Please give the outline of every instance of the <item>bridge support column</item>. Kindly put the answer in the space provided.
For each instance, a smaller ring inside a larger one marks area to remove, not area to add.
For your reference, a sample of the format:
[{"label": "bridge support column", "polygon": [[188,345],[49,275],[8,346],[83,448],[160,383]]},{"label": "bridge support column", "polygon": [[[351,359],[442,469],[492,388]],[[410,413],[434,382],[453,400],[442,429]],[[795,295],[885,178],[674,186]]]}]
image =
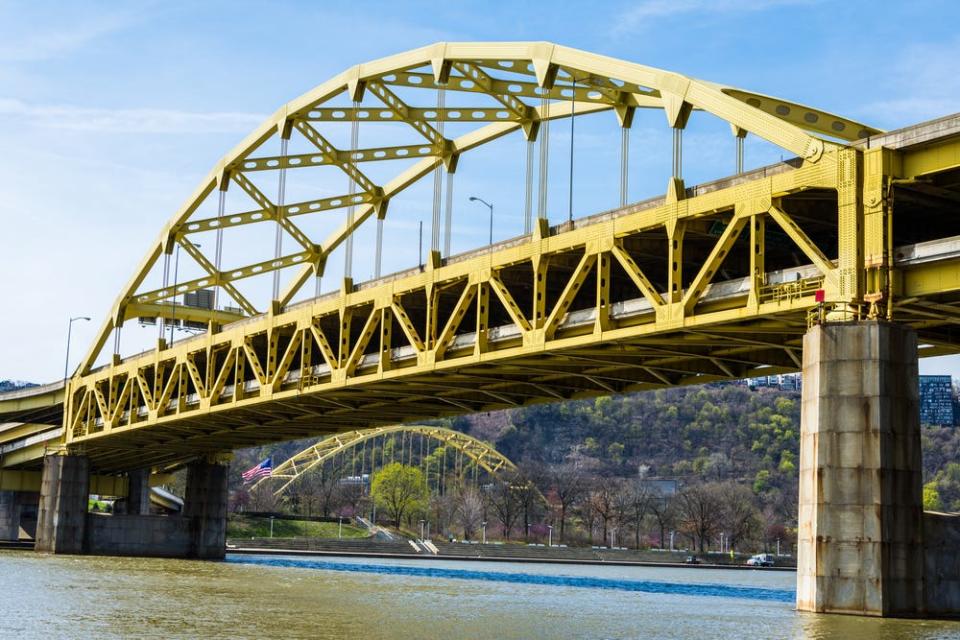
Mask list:
[{"label": "bridge support column", "polygon": [[878,322],[822,324],[811,329],[804,338],[801,431],[797,593],[797,609],[807,611],[883,616],[924,616],[924,563],[922,493],[916,333],[904,327]]},{"label": "bridge support column", "polygon": [[183,515],[190,519],[191,537],[190,556],[201,559],[221,559],[225,557],[226,522],[227,506],[227,465],[205,461],[197,461],[188,466]]},{"label": "bridge support column", "polygon": [[48,455],[44,458],[35,548],[39,551],[73,554],[83,553],[89,495],[89,462],[85,456],[71,455]]},{"label": "bridge support column", "polygon": [[19,539],[20,517],[20,506],[17,493],[13,491],[0,491],[0,541],[15,541]]},{"label": "bridge support column", "polygon": [[150,512],[149,494],[150,490],[149,484],[150,468],[133,471],[128,473],[128,493],[126,501],[126,513],[130,515],[148,515]]}]

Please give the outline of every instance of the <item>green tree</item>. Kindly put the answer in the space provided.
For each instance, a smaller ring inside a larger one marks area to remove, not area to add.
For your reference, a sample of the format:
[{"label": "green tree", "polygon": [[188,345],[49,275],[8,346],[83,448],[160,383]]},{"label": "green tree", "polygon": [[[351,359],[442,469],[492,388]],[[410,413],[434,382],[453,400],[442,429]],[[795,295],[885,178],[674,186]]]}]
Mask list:
[{"label": "green tree", "polygon": [[404,516],[425,507],[428,499],[428,492],[423,475],[419,468],[405,465],[395,462],[387,465],[373,476],[371,488],[371,493],[376,505],[385,510],[394,523],[399,527]]},{"label": "green tree", "polygon": [[927,483],[923,487],[922,497],[924,510],[933,511],[938,511],[942,509],[942,502],[937,487],[936,481]]}]

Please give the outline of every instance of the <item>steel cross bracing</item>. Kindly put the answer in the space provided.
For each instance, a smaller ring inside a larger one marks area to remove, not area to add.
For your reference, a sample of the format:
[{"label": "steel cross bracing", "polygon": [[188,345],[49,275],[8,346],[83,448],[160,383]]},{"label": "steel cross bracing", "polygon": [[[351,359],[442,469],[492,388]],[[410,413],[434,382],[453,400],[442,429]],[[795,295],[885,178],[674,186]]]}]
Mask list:
[{"label": "steel cross bracing", "polygon": [[275,495],[279,496],[301,477],[347,450],[372,440],[398,434],[417,435],[439,442],[460,452],[474,462],[476,466],[493,475],[516,471],[515,465],[490,445],[464,433],[439,427],[423,425],[393,425],[332,434],[292,456],[274,468],[271,476],[262,478],[249,489],[253,491],[262,486],[269,486]]},{"label": "steel cross bracing", "polygon": [[[929,355],[956,350],[952,327],[960,316],[955,256],[944,243],[960,232],[935,214],[956,202],[960,151],[956,135],[911,142],[823,111],[549,43],[438,44],[353,68],[285,106],[222,160],[162,232],[118,301],[65,394],[65,445],[86,451],[98,469],[125,469],[260,443],[539,402],[793,371],[800,367],[801,338],[811,319],[888,318],[915,324]],[[535,139],[541,121],[609,111],[628,127],[637,108],[663,109],[668,125],[681,130],[693,110],[728,121],[734,136],[758,135],[799,158],[687,190],[675,175],[664,196],[554,227],[539,218],[532,234],[459,256],[431,255],[425,267],[359,285],[347,280],[339,293],[290,304],[310,277],[321,275],[329,254],[371,217],[386,217],[390,199],[441,165],[454,172],[460,155],[513,131]],[[209,323],[206,334],[93,367],[111,331],[130,319],[149,314],[161,318],[175,295],[218,286],[233,300],[230,310],[191,310],[192,320]],[[298,250],[266,261],[220,269],[188,240],[193,233],[257,224],[270,244],[279,220]],[[253,174],[320,165],[338,167],[356,186],[356,193],[276,205],[252,182]],[[344,151],[320,134],[315,123],[391,120],[408,125],[424,143]],[[143,286],[149,273],[178,243],[207,275],[155,289]],[[293,274],[277,300],[248,301],[233,284],[280,270]],[[211,218],[197,215],[206,199],[237,186],[256,207]],[[298,216],[344,214],[343,224],[326,238],[310,238],[298,226]],[[258,151],[270,138],[303,136],[317,153],[278,156]],[[408,158],[406,169],[380,186],[358,169],[359,163]],[[475,108],[434,106],[438,88],[487,100]],[[454,121],[478,123],[471,132],[448,140],[433,124]],[[894,228],[893,211],[899,207],[935,224]]]}]

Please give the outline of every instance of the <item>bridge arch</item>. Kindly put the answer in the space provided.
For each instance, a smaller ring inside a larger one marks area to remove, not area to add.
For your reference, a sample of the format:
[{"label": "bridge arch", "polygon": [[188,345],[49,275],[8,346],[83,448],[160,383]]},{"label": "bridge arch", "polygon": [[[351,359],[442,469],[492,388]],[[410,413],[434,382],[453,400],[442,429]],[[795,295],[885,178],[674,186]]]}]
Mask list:
[{"label": "bridge arch", "polygon": [[472,460],[475,466],[493,476],[497,476],[516,471],[516,466],[506,457],[489,444],[459,431],[428,425],[393,425],[332,434],[292,456],[276,467],[271,476],[261,478],[251,488],[251,492],[262,486],[276,485],[281,480],[280,486],[272,491],[278,497],[299,479],[338,455],[366,442],[399,434],[416,435],[443,443]]},{"label": "bridge arch", "polygon": [[[549,121],[607,111],[615,113],[622,127],[629,128],[635,109],[660,109],[675,132],[682,131],[692,110],[708,112],[727,122],[737,137],[754,134],[809,162],[817,162],[825,151],[880,131],[867,125],[796,103],[629,62],[545,42],[508,42],[500,43],[439,43],[352,67],[281,107],[219,161],[169,220],[121,292],[78,369],[80,376],[90,372],[111,335],[131,319],[155,318],[161,323],[187,322],[210,328],[287,306],[313,276],[321,276],[331,252],[344,244],[350,253],[353,234],[370,218],[384,219],[390,199],[432,173],[455,172],[459,156],[510,133],[521,132],[531,141]],[[349,187],[341,196],[314,192],[295,202],[285,202],[282,186],[274,200],[253,176],[264,173],[278,174],[277,183],[284,185],[286,172],[324,166],[339,169],[348,177]],[[256,224],[260,238],[276,247],[273,258],[229,266],[222,263],[223,230]],[[420,138],[415,144],[357,147],[356,130],[360,121],[407,124]],[[300,218],[314,214],[339,215],[343,222],[324,238],[313,237],[298,225]],[[406,166],[391,179],[377,185],[360,167],[366,162],[407,161]],[[268,300],[252,300],[238,285],[251,278],[275,278]],[[318,124],[336,123],[351,128],[349,148],[338,148],[316,128]],[[177,283],[175,273],[181,249],[203,275]],[[176,297],[213,289],[213,301],[188,308],[174,303]],[[466,122],[477,126],[461,136],[449,137],[443,134],[444,122]],[[478,103],[446,107],[442,96],[448,93],[477,99]],[[287,144],[295,136],[310,145],[309,153],[287,154]],[[227,193],[238,191],[249,205],[234,211],[227,208]],[[194,234],[214,231],[218,240],[199,246],[190,240]],[[280,140],[280,153],[266,153],[267,143]],[[429,98],[416,104],[400,93]],[[113,356],[118,358],[119,332]],[[288,277],[281,287],[279,273]],[[296,249],[281,251],[283,243]]]}]

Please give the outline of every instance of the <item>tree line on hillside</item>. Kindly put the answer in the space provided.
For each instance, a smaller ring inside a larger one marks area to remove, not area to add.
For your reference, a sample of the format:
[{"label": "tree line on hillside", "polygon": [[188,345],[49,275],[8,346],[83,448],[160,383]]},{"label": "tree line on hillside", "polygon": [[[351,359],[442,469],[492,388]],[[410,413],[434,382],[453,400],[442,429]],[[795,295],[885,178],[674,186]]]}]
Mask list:
[{"label": "tree line on hillside", "polygon": [[[554,538],[579,543],[610,543],[610,530],[615,544],[662,546],[664,532],[681,531],[690,546],[708,545],[718,531],[735,540],[748,540],[755,546],[769,546],[774,539],[788,540],[796,527],[800,393],[775,389],[753,389],[733,384],[717,384],[539,405],[434,421],[491,443],[521,468],[517,478],[485,482],[481,487],[442,482],[446,475],[431,475],[431,496],[418,511],[417,521],[426,515],[442,531],[462,537],[475,537],[478,522],[488,522],[488,534],[496,529],[503,537],[543,539],[552,525]],[[960,429],[923,429],[925,500],[926,508],[960,511]],[[362,513],[373,509],[367,488],[338,480],[348,472],[343,470],[303,477],[282,503],[267,506],[317,514]],[[273,500],[245,494],[238,473],[270,454],[277,463],[310,443],[303,441],[238,452],[231,479],[235,502],[253,508],[255,501]],[[638,498],[638,488],[657,478],[677,481],[677,494],[655,500]],[[523,488],[530,483],[544,499],[533,500]],[[696,504],[703,516],[694,518]]]},{"label": "tree line on hillside", "polygon": [[665,492],[662,484],[639,478],[594,477],[571,465],[525,468],[479,486],[461,482],[444,495],[431,495],[419,468],[393,463],[375,474],[370,494],[373,503],[380,507],[383,517],[397,527],[415,531],[417,522],[429,523],[432,531],[444,537],[471,540],[482,538],[558,544],[591,545],[640,549],[686,547],[702,552],[719,548],[751,550],[776,548],[778,542],[788,550],[794,541],[784,526],[765,524],[770,519],[758,510],[750,487],[731,481],[694,482]]}]

